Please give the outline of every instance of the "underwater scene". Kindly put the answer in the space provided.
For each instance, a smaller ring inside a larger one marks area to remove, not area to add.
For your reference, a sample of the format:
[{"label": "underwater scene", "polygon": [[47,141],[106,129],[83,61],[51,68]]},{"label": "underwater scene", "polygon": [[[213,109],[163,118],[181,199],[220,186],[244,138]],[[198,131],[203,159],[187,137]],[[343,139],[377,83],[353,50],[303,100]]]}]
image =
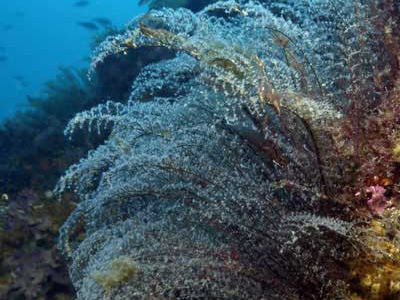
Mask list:
[{"label": "underwater scene", "polygon": [[[15,4],[0,4],[13,17],[0,19],[0,74],[3,78],[0,120],[0,300],[400,300],[400,0],[124,0],[111,2],[95,0],[40,2],[28,10]],[[43,23],[31,22],[39,40],[27,28],[36,12]],[[26,30],[24,39],[11,39],[22,30]],[[54,14],[46,18],[43,11],[51,6]],[[46,38],[46,44],[40,44],[40,35]],[[27,68],[23,76],[15,70]],[[30,47],[33,53],[24,58]]]}]

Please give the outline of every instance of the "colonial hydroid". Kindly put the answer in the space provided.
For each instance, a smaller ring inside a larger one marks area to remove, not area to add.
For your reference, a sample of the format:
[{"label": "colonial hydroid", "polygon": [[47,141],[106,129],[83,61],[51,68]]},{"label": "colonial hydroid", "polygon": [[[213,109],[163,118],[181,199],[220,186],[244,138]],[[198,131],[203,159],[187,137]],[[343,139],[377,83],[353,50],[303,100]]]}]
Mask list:
[{"label": "colonial hydroid", "polygon": [[[398,16],[399,6],[393,1],[302,0],[298,1],[220,1],[195,14],[185,8],[154,10],[133,20],[123,33],[106,39],[94,54],[90,76],[96,77],[96,68],[113,55],[121,55],[143,47],[175,50],[176,57],[145,66],[132,84],[131,95],[125,104],[110,101],[75,116],[64,131],[71,139],[78,130],[108,136],[105,142],[77,164],[73,165],[60,180],[55,190],[61,197],[64,191],[73,190],[82,200],[61,231],[60,245],[71,261],[70,273],[80,300],[116,299],[396,299],[400,290],[398,226],[398,182],[399,170],[397,152],[399,83],[397,79],[399,63]],[[100,274],[107,279],[107,265],[121,257],[135,265],[134,275],[107,289],[93,274]]]}]

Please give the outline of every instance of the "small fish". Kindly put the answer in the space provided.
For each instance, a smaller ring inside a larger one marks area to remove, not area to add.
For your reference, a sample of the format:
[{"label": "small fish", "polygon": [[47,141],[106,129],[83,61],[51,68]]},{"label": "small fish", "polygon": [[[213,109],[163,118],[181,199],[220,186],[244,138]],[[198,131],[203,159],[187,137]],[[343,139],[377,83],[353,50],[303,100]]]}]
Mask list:
[{"label": "small fish", "polygon": [[79,1],[78,1],[74,3],[74,7],[85,7],[89,5],[90,3],[90,2],[85,0],[81,0]]},{"label": "small fish", "polygon": [[18,75],[13,78],[16,80],[16,87],[19,89],[26,88],[30,85],[29,84],[25,78],[21,75]]},{"label": "small fish", "polygon": [[25,15],[25,13],[21,11],[17,11],[15,14],[16,17],[24,17]]},{"label": "small fish", "polygon": [[92,19],[97,23],[103,26],[104,27],[109,27],[113,24],[112,23],[109,19],[100,17]]},{"label": "small fish", "polygon": [[10,24],[4,24],[6,25],[2,25],[2,29],[6,31],[10,30],[14,28],[14,26]]},{"label": "small fish", "polygon": [[79,25],[85,28],[86,29],[93,31],[95,31],[99,29],[99,27],[95,24],[91,22],[78,22],[78,26]]},{"label": "small fish", "polygon": [[83,62],[90,63],[92,60],[92,58],[88,56],[84,57],[80,60]]},{"label": "small fish", "polygon": [[0,55],[0,62],[5,62],[7,59],[7,57],[2,55]]}]

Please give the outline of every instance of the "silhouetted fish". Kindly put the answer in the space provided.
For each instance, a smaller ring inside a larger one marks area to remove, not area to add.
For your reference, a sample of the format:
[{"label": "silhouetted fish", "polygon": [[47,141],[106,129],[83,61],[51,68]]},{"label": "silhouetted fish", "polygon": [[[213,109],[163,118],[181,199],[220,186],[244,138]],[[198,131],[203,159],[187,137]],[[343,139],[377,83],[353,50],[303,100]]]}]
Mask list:
[{"label": "silhouetted fish", "polygon": [[113,24],[112,23],[109,19],[100,17],[96,18],[93,19],[93,20],[104,27],[109,27]]},{"label": "silhouetted fish", "polygon": [[7,59],[7,57],[2,55],[0,57],[0,62],[5,62]]},{"label": "silhouetted fish", "polygon": [[90,2],[85,0],[82,0],[75,2],[74,7],[85,7],[89,5],[90,3]]},{"label": "silhouetted fish", "polygon": [[16,80],[16,85],[18,89],[19,87],[19,89],[28,87],[29,85],[28,81],[21,75],[17,75],[13,78]]},{"label": "silhouetted fish", "polygon": [[97,25],[91,22],[78,22],[78,26],[79,25],[85,28],[86,29],[93,31],[95,31],[99,29]]},{"label": "silhouetted fish", "polygon": [[10,24],[4,24],[6,25],[2,25],[2,29],[6,31],[10,30],[14,28],[14,26]]}]

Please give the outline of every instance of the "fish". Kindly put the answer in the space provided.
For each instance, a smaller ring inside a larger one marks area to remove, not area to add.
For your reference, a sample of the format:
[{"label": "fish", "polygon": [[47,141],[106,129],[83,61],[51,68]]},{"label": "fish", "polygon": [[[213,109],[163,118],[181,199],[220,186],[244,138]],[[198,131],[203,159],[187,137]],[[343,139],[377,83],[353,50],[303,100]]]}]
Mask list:
[{"label": "fish", "polygon": [[2,25],[2,29],[6,31],[10,30],[14,28],[14,26],[10,24],[4,24],[6,25]]},{"label": "fish", "polygon": [[78,1],[74,3],[74,7],[85,7],[89,5],[90,3],[90,2],[85,0],[81,0],[79,1]]},{"label": "fish", "polygon": [[13,78],[16,80],[16,84],[17,88],[21,89],[22,88],[26,88],[30,85],[29,84],[25,78],[21,75],[17,75]]},{"label": "fish", "polygon": [[103,26],[104,27],[110,27],[112,24],[111,20],[107,19],[108,18],[99,17],[97,18],[92,19],[97,23]]},{"label": "fish", "polygon": [[0,62],[5,62],[7,59],[7,57],[3,55],[0,55]]},{"label": "fish", "polygon": [[92,58],[88,56],[84,57],[80,60],[83,62],[90,63],[92,60]]},{"label": "fish", "polygon": [[91,22],[78,22],[78,26],[79,25],[85,28],[86,29],[93,31],[95,31],[99,30],[99,27],[95,24]]}]

